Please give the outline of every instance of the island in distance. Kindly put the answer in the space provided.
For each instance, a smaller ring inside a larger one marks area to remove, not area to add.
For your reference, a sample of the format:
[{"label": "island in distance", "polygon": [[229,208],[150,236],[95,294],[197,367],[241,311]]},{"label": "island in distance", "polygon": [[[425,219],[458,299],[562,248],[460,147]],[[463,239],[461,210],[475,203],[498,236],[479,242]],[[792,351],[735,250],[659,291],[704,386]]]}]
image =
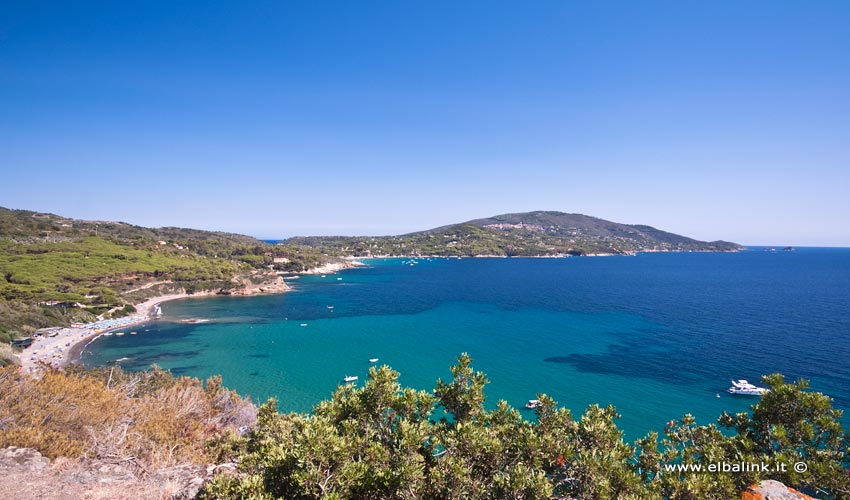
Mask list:
[{"label": "island in distance", "polygon": [[283,241],[288,244],[310,246],[334,254],[343,254],[357,257],[380,256],[432,255],[451,256],[537,256],[630,255],[640,252],[676,252],[687,251],[710,252],[732,252],[744,249],[740,244],[724,241],[705,242],[663,231],[650,226],[623,224],[581,214],[570,214],[554,211],[535,211],[499,215],[397,236],[364,237],[336,236],[314,237],[295,237]]}]

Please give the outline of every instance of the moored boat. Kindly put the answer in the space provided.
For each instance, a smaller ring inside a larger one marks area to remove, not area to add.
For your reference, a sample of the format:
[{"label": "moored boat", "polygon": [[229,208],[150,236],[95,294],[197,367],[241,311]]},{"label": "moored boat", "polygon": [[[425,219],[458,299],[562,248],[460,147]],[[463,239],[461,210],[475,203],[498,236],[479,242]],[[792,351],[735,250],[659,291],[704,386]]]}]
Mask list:
[{"label": "moored boat", "polygon": [[345,383],[349,383],[354,382],[358,380],[358,376],[350,376],[346,375],[343,380],[344,380]]},{"label": "moored boat", "polygon": [[732,380],[732,386],[726,391],[729,393],[735,395],[760,396],[769,390],[768,389],[756,386],[750,383],[746,380],[740,379],[742,380]]},{"label": "moored boat", "polygon": [[535,409],[537,408],[541,405],[541,401],[540,401],[536,399],[531,399],[526,403],[525,407],[528,409]]}]

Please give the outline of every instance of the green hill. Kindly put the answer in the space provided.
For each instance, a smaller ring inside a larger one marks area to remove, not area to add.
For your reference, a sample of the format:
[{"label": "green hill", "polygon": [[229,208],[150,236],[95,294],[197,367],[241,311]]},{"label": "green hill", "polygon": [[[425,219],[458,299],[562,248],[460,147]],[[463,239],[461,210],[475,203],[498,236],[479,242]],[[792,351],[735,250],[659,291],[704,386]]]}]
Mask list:
[{"label": "green hill", "polygon": [[501,215],[399,236],[367,237],[297,237],[273,246],[246,235],[171,227],[147,228],[121,222],[76,220],[48,213],[0,208],[0,342],[29,333],[38,328],[130,314],[133,305],[148,297],[181,290],[192,291],[216,290],[226,293],[250,283],[256,284],[278,279],[276,271],[300,272],[341,256],[443,255],[448,256],[551,256],[605,254],[629,254],[645,251],[734,251],[743,247],[730,242],[704,242],[641,225],[626,225],[584,215],[542,211]]},{"label": "green hill", "polygon": [[357,256],[380,255],[429,255],[462,256],[490,255],[505,256],[548,256],[604,254],[632,254],[638,252],[683,251],[736,251],[744,248],[737,244],[723,241],[705,242],[663,231],[650,226],[621,224],[585,215],[546,211],[537,211],[525,213],[505,214],[398,236],[366,237],[299,237],[288,239],[287,243],[312,246],[331,252]]},{"label": "green hill", "polygon": [[78,321],[92,321],[96,316],[114,317],[132,313],[132,305],[148,297],[176,291],[228,291],[241,287],[246,281],[255,284],[280,280],[275,271],[298,271],[318,265],[328,260],[314,249],[284,245],[271,245],[246,235],[178,228],[146,228],[119,222],[77,220],[46,213],[0,208],[0,342],[28,333],[40,327],[65,325]]}]

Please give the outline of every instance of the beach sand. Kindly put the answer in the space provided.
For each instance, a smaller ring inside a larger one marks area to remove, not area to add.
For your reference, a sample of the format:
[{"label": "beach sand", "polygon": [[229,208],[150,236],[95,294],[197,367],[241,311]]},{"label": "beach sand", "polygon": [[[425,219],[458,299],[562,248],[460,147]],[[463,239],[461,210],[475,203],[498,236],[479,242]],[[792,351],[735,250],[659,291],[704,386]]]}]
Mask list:
[{"label": "beach sand", "polygon": [[[36,336],[32,343],[19,354],[21,369],[25,372],[38,372],[45,365],[61,368],[79,359],[81,353],[90,342],[106,332],[136,326],[154,320],[155,306],[171,300],[194,297],[205,297],[216,295],[217,291],[205,290],[194,294],[178,293],[154,297],[135,305],[136,310],[134,314],[125,317],[63,328],[54,336]],[[279,275],[276,283],[256,285],[245,279],[241,291],[232,295],[247,295],[283,293],[291,289]],[[341,263],[336,263],[317,268],[302,274],[315,273],[331,273],[364,264],[354,261],[348,261]]]},{"label": "beach sand", "polygon": [[21,369],[25,372],[35,372],[41,369],[41,363],[56,367],[62,367],[66,366],[79,356],[80,352],[88,342],[108,331],[135,326],[153,320],[155,306],[164,302],[177,299],[198,296],[206,296],[210,294],[197,293],[192,295],[181,293],[155,297],[135,306],[137,311],[129,316],[112,320],[100,321],[83,325],[74,326],[61,329],[56,336],[36,336],[33,343],[19,354],[21,362]]}]

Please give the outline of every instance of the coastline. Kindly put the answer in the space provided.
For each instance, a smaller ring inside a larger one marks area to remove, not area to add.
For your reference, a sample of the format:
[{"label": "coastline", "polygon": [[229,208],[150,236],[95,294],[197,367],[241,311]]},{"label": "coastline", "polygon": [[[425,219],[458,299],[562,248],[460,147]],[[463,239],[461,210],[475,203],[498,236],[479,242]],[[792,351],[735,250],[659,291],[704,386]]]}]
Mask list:
[{"label": "coastline", "polygon": [[[60,329],[54,336],[40,336],[35,338],[32,344],[19,353],[20,367],[25,372],[36,372],[40,370],[40,365],[45,364],[61,369],[79,360],[80,355],[87,345],[107,332],[137,326],[156,319],[154,312],[155,306],[177,299],[223,295],[239,296],[261,294],[284,293],[292,289],[279,277],[274,284],[255,285],[245,278],[241,281],[242,288],[226,292],[211,290],[205,290],[191,294],[184,292],[153,297],[135,306],[137,311],[130,316],[84,324],[77,324]],[[330,263],[307,270],[295,275],[333,274],[343,270],[369,265],[361,261],[386,258],[405,258],[404,256],[345,256],[343,262]],[[451,259],[468,258],[509,258],[500,255],[452,256],[429,256],[417,255],[406,258],[445,258]],[[542,255],[530,256],[524,258],[568,258],[572,255]],[[585,256],[614,256],[617,254],[589,254]]]},{"label": "coastline", "polygon": [[[190,294],[185,292],[168,294],[150,298],[141,303],[134,305],[136,312],[125,317],[82,324],[77,324],[59,329],[54,336],[36,336],[31,345],[18,354],[21,370],[25,373],[36,373],[41,369],[43,364],[62,369],[78,361],[83,350],[93,341],[107,332],[141,325],[156,319],[155,310],[157,306],[169,301],[188,298],[202,298],[214,296],[239,296],[284,293],[292,289],[280,276],[276,281],[270,284],[265,283],[260,285],[254,284],[247,279],[241,280],[242,288],[224,293],[220,290],[205,290]],[[342,270],[367,265],[354,259],[347,259],[343,262],[326,264],[297,274],[332,274]]]},{"label": "coastline", "polygon": [[324,265],[309,269],[303,272],[292,274],[299,275],[331,274],[344,270],[367,265],[359,261],[360,257],[344,257],[344,262],[335,262],[324,264]]},{"label": "coastline", "polygon": [[35,338],[32,344],[22,351],[19,355],[21,369],[26,373],[37,372],[41,364],[45,364],[58,368],[63,368],[74,362],[86,345],[103,334],[115,330],[139,325],[155,319],[154,312],[156,306],[168,301],[184,298],[212,296],[212,292],[206,291],[193,294],[183,293],[171,294],[154,297],[136,305],[136,313],[120,318],[105,320],[84,324],[78,324],[58,330],[55,336],[40,336]]}]

